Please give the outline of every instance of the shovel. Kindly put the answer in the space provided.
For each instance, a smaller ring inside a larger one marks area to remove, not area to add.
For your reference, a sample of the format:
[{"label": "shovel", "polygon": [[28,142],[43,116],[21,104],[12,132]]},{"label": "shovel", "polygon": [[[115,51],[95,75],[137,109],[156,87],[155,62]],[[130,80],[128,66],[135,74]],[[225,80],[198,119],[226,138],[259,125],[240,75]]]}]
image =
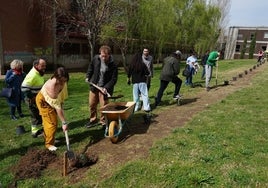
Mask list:
[{"label": "shovel", "polygon": [[217,61],[216,63],[216,85],[217,87],[218,74],[218,66],[219,66]]},{"label": "shovel", "polygon": [[[90,85],[94,86],[96,88],[105,95],[105,93],[103,93],[102,88],[91,82],[90,81]],[[106,93],[108,98],[111,97],[111,96],[107,91]]]},{"label": "shovel", "polygon": [[66,129],[65,134],[67,149],[67,156],[69,160],[75,159],[75,155],[73,151],[70,150],[70,146],[69,141],[68,132]]}]

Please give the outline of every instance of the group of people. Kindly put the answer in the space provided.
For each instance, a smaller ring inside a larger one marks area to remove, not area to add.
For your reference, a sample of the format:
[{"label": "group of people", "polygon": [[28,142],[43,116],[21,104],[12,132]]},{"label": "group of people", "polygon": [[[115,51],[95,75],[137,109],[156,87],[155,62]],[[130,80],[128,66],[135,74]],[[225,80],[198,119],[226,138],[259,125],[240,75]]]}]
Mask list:
[{"label": "group of people", "polygon": [[[31,132],[33,137],[43,136],[45,141],[45,147],[51,151],[57,150],[55,143],[55,135],[59,118],[64,132],[68,129],[68,124],[64,114],[63,104],[68,95],[67,84],[69,80],[69,72],[63,67],[58,67],[49,79],[45,81],[44,76],[46,68],[46,60],[41,58],[33,61],[33,66],[27,75],[23,71],[23,62],[20,60],[13,60],[10,65],[11,69],[7,71],[5,81],[9,87],[13,88],[13,95],[7,99],[10,109],[10,115],[12,120],[17,120],[16,109],[20,118],[24,117],[21,106],[21,101],[25,101],[28,105],[28,107],[31,117]],[[98,120],[98,113],[97,109],[98,105],[103,106],[109,103],[109,94],[113,95],[115,85],[118,78],[118,68],[111,54],[111,47],[104,45],[99,48],[99,54],[95,55],[88,67],[86,74],[86,80],[89,84],[89,121],[85,126],[89,128],[98,124],[105,128],[107,123],[103,114],[101,114]],[[151,84],[151,79],[154,75],[153,66],[153,58],[149,53],[148,48],[144,48],[142,53],[136,53],[131,60],[127,73],[127,84],[133,84],[132,92],[135,105],[135,111],[139,111],[139,105],[142,99],[143,110],[148,113],[152,112],[148,94]],[[177,50],[164,59],[162,70],[160,74],[160,86],[155,97],[155,108],[159,105],[164,92],[171,81],[175,86],[173,97],[175,100],[181,97],[180,92],[182,81],[178,76],[180,69],[180,62],[182,54],[179,50]],[[205,66],[205,70],[202,74],[202,79],[206,74],[206,87],[208,88],[212,73],[212,68],[218,59],[219,54],[217,51],[213,51],[202,58],[202,65]],[[192,69],[197,60],[194,53],[186,61]],[[192,78],[187,78],[186,82],[192,84]]]},{"label": "group of people", "polygon": [[[204,80],[205,78],[205,86],[207,91],[209,91],[211,87],[209,85],[210,81],[212,77],[212,73],[213,67],[217,66],[216,62],[218,61],[220,54],[220,52],[218,51],[211,51],[210,53],[208,49],[203,56],[202,55],[201,64],[203,68],[201,75],[201,79]],[[189,72],[189,76],[187,76],[185,81],[185,85],[190,85],[188,86],[194,87],[193,82],[193,75],[195,75],[199,69],[200,68],[195,52],[191,52],[191,54],[186,60],[186,65]]]},{"label": "group of people", "polygon": [[31,118],[31,132],[33,137],[43,136],[45,141],[45,147],[51,151],[55,151],[57,149],[55,145],[55,135],[58,123],[58,116],[62,123],[62,127],[63,131],[68,130],[68,125],[64,115],[63,104],[68,95],[67,88],[67,83],[69,79],[69,75],[64,67],[58,67],[55,71],[51,78],[45,82],[44,76],[46,68],[46,60],[41,58],[34,61],[31,69],[28,74],[24,73],[23,68],[23,62],[17,59],[13,60],[10,64],[10,70],[8,70],[5,77],[5,81],[7,85],[7,87],[12,88],[12,94],[10,98],[7,98],[7,101],[10,107],[10,115],[12,120],[17,120],[16,111],[17,110],[19,117],[22,118],[24,117],[21,106],[22,101],[25,101],[27,104],[30,112]]}]

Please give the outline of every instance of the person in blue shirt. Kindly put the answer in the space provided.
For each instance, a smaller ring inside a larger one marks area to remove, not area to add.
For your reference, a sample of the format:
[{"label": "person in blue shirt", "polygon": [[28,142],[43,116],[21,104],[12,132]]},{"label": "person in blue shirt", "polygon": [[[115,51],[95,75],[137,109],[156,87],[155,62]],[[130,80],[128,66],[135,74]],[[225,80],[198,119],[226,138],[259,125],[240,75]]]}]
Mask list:
[{"label": "person in blue shirt", "polygon": [[24,99],[24,98],[23,94],[21,90],[21,85],[24,79],[26,74],[23,71],[23,62],[17,58],[10,63],[10,67],[11,69],[7,71],[5,78],[5,81],[7,85],[7,87],[12,88],[12,94],[10,98],[7,98],[8,105],[10,106],[10,115],[12,120],[17,120],[18,118],[19,117],[15,115],[16,109],[20,118],[24,117],[24,115],[22,112],[21,103]]}]

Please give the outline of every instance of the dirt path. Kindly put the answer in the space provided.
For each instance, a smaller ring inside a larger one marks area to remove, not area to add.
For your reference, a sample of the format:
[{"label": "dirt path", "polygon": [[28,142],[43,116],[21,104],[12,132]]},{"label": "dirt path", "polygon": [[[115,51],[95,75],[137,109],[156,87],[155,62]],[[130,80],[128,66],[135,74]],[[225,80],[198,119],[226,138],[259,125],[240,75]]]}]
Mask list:
[{"label": "dirt path", "polygon": [[[158,112],[150,126],[147,126],[143,123],[139,123],[131,121],[129,125],[130,129],[130,132],[123,132],[124,140],[117,144],[112,144],[108,138],[100,141],[88,147],[87,152],[96,154],[99,158],[98,162],[89,168],[99,170],[101,175],[100,179],[107,177],[111,174],[109,170],[118,165],[125,163],[129,161],[147,157],[149,149],[150,149],[155,141],[163,138],[169,135],[174,128],[182,126],[194,116],[197,113],[203,110],[210,105],[220,101],[230,94],[241,89],[251,85],[251,78],[257,73],[263,70],[267,67],[267,62],[254,69],[246,75],[244,74],[242,78],[237,78],[237,81],[230,81],[228,86],[219,86],[207,92],[204,88],[195,96],[187,96],[184,100],[182,106],[171,105],[168,111]],[[80,170],[80,169],[70,173],[70,176],[74,182],[82,179],[84,171],[89,169]],[[188,113],[188,117],[184,116]],[[212,80],[213,83],[216,80]]]}]

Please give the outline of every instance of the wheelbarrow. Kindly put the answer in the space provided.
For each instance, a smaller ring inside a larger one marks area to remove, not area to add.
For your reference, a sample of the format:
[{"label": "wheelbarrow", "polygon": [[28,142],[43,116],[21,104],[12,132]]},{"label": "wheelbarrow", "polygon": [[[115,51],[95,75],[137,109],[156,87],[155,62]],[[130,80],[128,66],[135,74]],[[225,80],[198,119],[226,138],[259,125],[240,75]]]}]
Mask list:
[{"label": "wheelbarrow", "polygon": [[110,138],[110,140],[112,143],[116,143],[118,139],[118,137],[122,131],[123,127],[126,123],[127,121],[134,112],[135,102],[111,102],[104,106],[100,109],[101,113],[104,115],[106,123],[106,127],[105,131],[104,136]]}]

